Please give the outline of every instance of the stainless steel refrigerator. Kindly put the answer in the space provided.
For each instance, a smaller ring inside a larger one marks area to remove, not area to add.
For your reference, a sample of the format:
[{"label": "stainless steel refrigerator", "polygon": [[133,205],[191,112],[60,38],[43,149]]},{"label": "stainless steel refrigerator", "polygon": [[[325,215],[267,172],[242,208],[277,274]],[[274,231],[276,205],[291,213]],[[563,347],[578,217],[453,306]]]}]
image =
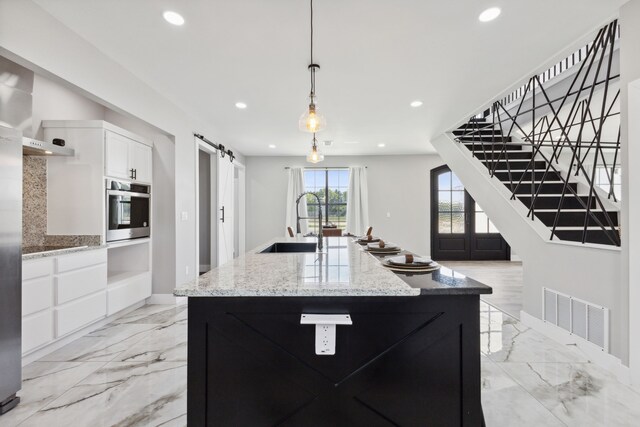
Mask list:
[{"label": "stainless steel refrigerator", "polygon": [[16,406],[20,399],[15,395],[21,389],[21,315],[22,241],[22,133],[17,130],[0,126],[0,415]]}]

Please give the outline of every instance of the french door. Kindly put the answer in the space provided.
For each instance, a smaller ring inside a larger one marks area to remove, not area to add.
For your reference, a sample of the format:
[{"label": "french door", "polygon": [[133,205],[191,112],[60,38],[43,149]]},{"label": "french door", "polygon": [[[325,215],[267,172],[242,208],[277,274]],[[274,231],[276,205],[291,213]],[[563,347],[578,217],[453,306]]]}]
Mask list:
[{"label": "french door", "polygon": [[475,202],[464,188],[460,180],[451,171],[447,165],[431,170],[431,255],[434,260],[510,260],[510,247],[500,234],[481,207]]}]

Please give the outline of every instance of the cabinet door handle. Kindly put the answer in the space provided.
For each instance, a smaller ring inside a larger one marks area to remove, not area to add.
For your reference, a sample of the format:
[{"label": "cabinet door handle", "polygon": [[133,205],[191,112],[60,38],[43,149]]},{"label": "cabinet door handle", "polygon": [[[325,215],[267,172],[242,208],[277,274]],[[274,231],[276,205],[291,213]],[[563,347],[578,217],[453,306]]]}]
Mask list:
[{"label": "cabinet door handle", "polygon": [[137,179],[137,169],[133,169],[134,176],[133,178],[134,180]]},{"label": "cabinet door handle", "polygon": [[134,169],[132,169],[134,168],[130,169],[130,178],[133,179],[134,179]]},{"label": "cabinet door handle", "polygon": [[220,210],[222,214],[221,218],[220,219],[223,224],[225,221],[225,209],[223,205],[222,208]]}]

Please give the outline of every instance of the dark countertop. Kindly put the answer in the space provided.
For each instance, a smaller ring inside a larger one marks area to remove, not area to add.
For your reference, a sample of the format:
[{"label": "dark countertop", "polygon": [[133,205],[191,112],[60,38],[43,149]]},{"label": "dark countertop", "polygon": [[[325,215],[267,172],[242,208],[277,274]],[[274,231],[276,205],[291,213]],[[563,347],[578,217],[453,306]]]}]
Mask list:
[{"label": "dark countertop", "polygon": [[[394,272],[396,275],[411,287],[420,289],[420,295],[436,295],[441,294],[445,295],[466,294],[492,294],[492,288],[460,273],[443,266],[434,272],[420,273],[412,273]],[[369,254],[381,261],[386,257]],[[403,251],[399,254],[406,254],[412,252]]]}]

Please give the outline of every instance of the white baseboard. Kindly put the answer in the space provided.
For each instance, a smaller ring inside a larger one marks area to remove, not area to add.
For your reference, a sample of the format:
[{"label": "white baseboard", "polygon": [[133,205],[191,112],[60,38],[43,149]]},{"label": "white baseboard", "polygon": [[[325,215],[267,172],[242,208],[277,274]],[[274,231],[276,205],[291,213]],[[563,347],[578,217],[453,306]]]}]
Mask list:
[{"label": "white baseboard", "polygon": [[73,341],[104,326],[112,321],[137,309],[145,305],[145,301],[141,301],[113,315],[95,322],[71,334],[30,352],[22,356],[22,367],[37,360],[59,349]]},{"label": "white baseboard", "polygon": [[623,365],[620,359],[596,346],[588,341],[565,330],[531,315],[522,310],[520,313],[520,320],[522,324],[539,332],[557,342],[564,345],[576,345],[590,360],[590,361],[614,374],[619,381],[624,384],[633,387],[637,390],[639,385],[634,386],[631,382],[631,372],[628,366]]},{"label": "white baseboard", "polygon": [[146,300],[146,304],[151,305],[159,304],[164,305],[173,305],[171,304],[179,305],[186,304],[188,298],[184,297],[176,297],[172,294],[153,294]]}]

